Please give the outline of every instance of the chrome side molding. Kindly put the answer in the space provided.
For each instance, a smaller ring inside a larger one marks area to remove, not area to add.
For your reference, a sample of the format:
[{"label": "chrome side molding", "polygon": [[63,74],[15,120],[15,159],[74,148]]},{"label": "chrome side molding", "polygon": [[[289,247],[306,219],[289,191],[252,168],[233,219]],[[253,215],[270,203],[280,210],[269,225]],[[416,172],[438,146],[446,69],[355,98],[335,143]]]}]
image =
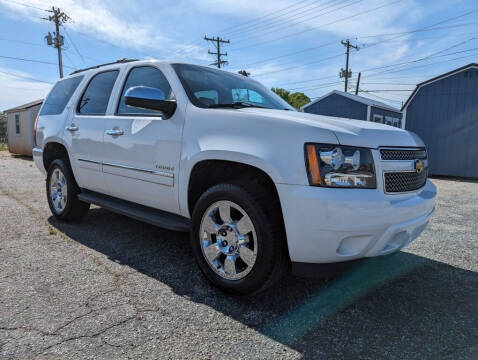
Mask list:
[{"label": "chrome side molding", "polygon": [[174,180],[174,174],[165,171],[153,170],[135,167],[112,163],[97,161],[89,159],[82,158],[78,158],[78,161],[106,166],[107,166],[124,169],[141,172],[144,173],[152,174],[169,178],[173,178]]}]

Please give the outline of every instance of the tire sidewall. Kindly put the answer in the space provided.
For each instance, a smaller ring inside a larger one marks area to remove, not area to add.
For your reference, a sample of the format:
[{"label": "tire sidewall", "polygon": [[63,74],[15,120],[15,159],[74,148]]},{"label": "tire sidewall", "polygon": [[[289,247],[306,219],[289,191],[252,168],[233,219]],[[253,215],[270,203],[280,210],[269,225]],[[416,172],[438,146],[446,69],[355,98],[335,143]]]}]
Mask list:
[{"label": "tire sidewall", "polygon": [[[71,211],[73,204],[73,196],[75,196],[74,185],[75,187],[70,169],[69,168],[62,159],[55,159],[50,165],[47,173],[46,186],[46,193],[48,202],[50,209],[54,216],[60,219],[66,219],[68,215]],[[66,205],[61,213],[56,212],[51,199],[50,194],[50,186],[52,174],[55,169],[59,169],[65,177],[67,184],[67,190]]]},{"label": "tire sidewall", "polygon": [[[214,185],[201,196],[196,205],[193,212],[193,224],[191,234],[191,245],[200,269],[211,282],[226,291],[239,294],[252,292],[260,287],[267,279],[272,269],[274,259],[275,261],[273,239],[271,239],[272,230],[267,218],[259,203],[248,191],[237,185],[226,184]],[[254,226],[257,238],[257,256],[256,261],[251,270],[243,279],[233,280],[224,279],[213,270],[205,258],[200,243],[200,227],[203,216],[209,206],[216,202],[222,200],[226,200],[234,202],[242,208],[249,216]]]}]

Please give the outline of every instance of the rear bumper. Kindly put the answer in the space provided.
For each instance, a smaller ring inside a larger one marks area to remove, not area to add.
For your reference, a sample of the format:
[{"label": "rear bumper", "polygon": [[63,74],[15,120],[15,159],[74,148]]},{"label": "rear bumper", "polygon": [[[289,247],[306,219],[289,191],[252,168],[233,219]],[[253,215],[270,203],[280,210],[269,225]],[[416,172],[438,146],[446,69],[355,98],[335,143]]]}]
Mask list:
[{"label": "rear bumper", "polygon": [[34,162],[38,169],[45,175],[46,175],[46,171],[44,167],[43,160],[43,150],[40,148],[33,148],[32,150],[32,154]]},{"label": "rear bumper", "polygon": [[388,254],[398,251],[419,236],[426,226],[435,206],[436,187],[428,180],[426,185],[415,194],[387,195],[380,190],[356,189],[339,189],[292,185],[277,184],[283,212],[287,236],[289,252],[292,262],[305,263],[335,263]]}]

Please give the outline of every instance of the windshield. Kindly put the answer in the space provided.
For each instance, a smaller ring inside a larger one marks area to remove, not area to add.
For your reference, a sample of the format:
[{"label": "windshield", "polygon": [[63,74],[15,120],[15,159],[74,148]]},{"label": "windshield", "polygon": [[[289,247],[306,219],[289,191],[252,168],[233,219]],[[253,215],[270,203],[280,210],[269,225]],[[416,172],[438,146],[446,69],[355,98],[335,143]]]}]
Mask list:
[{"label": "windshield", "polygon": [[191,102],[195,105],[202,108],[217,108],[223,105],[236,105],[239,107],[246,107],[250,106],[273,109],[288,110],[296,110],[277,95],[258,82],[242,75],[230,73],[224,71],[206,68],[201,66],[184,64],[172,64]]}]

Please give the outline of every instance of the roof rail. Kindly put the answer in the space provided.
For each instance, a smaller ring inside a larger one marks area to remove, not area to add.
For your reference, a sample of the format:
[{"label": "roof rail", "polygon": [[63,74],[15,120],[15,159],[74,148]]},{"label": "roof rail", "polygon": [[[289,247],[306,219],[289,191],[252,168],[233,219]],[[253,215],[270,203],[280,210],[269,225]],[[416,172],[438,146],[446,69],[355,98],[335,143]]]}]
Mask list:
[{"label": "roof rail", "polygon": [[99,68],[105,66],[121,63],[125,63],[137,61],[140,59],[132,59],[122,58],[120,59],[119,59],[114,62],[106,63],[97,65],[82,69],[79,69],[72,72],[69,74],[71,75],[86,71],[93,69]]}]

